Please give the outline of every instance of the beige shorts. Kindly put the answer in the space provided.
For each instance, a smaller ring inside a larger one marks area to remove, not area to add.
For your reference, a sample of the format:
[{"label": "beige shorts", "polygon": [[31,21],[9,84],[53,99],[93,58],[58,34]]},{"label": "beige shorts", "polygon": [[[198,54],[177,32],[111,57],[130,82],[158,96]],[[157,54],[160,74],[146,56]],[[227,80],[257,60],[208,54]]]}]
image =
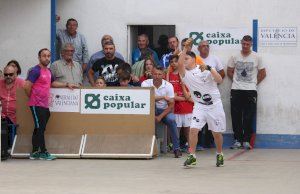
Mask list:
[{"label": "beige shorts", "polygon": [[190,114],[175,114],[175,118],[176,122],[178,128],[185,127],[190,127],[191,123],[192,113],[188,113]]}]

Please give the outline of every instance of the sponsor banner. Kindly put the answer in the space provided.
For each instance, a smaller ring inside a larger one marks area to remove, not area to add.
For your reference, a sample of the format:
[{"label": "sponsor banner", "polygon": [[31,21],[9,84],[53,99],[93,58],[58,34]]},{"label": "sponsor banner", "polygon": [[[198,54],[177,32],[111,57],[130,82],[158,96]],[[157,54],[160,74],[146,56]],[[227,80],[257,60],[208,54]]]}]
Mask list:
[{"label": "sponsor banner", "polygon": [[190,37],[194,39],[194,45],[197,46],[203,40],[207,40],[212,48],[215,49],[240,49],[241,47],[241,39],[242,39],[244,35],[250,34],[248,29],[246,28],[207,28],[209,29],[192,30],[188,32],[188,37]]},{"label": "sponsor banner", "polygon": [[57,89],[51,88],[50,92],[49,107],[50,111],[53,112],[79,112],[80,110],[80,89],[76,89],[72,90],[68,89]]},{"label": "sponsor banner", "polygon": [[295,27],[261,27],[260,29],[259,27],[258,33],[259,45],[263,47],[296,47],[297,45],[297,28]]},{"label": "sponsor banner", "polygon": [[81,113],[84,114],[139,114],[150,115],[150,90],[118,89],[81,89]]}]

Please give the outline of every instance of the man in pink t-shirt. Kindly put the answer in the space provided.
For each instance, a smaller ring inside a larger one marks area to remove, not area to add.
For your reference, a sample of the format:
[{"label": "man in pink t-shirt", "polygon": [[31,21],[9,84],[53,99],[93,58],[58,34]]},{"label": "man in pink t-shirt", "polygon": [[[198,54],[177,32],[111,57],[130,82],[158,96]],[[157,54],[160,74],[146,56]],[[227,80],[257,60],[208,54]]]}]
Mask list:
[{"label": "man in pink t-shirt", "polygon": [[12,66],[6,66],[4,69],[4,79],[0,80],[0,98],[2,105],[2,106],[1,118],[9,119],[12,123],[16,124],[16,90],[19,88],[23,88],[24,86],[24,80],[17,78],[16,69]]},{"label": "man in pink t-shirt", "polygon": [[29,98],[28,104],[32,113],[34,121],[35,127],[33,132],[32,141],[33,147],[32,152],[30,155],[30,159],[54,160],[56,158],[50,154],[47,150],[45,144],[44,132],[46,128],[47,123],[50,117],[49,104],[50,88],[51,86],[60,88],[63,87],[73,88],[77,87],[73,84],[57,82],[52,75],[50,69],[47,67],[50,62],[51,55],[50,51],[46,48],[40,50],[38,54],[39,64],[35,66],[29,70],[27,79],[24,87],[25,91]]}]

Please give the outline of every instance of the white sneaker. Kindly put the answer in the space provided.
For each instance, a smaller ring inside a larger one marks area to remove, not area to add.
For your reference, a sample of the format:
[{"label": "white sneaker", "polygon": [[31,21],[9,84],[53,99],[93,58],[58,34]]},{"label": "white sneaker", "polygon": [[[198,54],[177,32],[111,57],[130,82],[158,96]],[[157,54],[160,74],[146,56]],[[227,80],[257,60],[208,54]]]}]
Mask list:
[{"label": "white sneaker", "polygon": [[233,149],[242,149],[242,146],[240,142],[236,141],[235,142],[230,148]]},{"label": "white sneaker", "polygon": [[243,145],[244,149],[250,150],[251,148],[252,150],[252,147],[249,142],[243,142]]}]

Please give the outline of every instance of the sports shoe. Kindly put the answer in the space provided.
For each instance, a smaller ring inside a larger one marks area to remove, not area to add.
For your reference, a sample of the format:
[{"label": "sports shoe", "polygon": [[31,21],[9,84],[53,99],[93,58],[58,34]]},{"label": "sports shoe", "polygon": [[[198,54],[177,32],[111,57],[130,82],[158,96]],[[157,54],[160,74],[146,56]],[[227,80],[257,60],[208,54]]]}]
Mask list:
[{"label": "sports shoe", "polygon": [[216,166],[219,167],[224,166],[224,159],[223,154],[217,154],[216,159]]},{"label": "sports shoe", "polygon": [[56,157],[52,155],[48,152],[44,152],[46,153],[40,153],[40,155],[39,159],[42,160],[46,160],[50,161],[51,160],[55,160],[56,158]]},{"label": "sports shoe", "polygon": [[249,142],[243,142],[243,145],[244,149],[250,150],[251,148],[252,150],[252,147]]},{"label": "sports shoe", "polygon": [[170,142],[167,146],[168,153],[169,151],[170,153],[173,149],[173,144],[171,143]]},{"label": "sports shoe", "polygon": [[185,162],[184,161],[184,166],[187,166],[196,165],[196,158],[192,155],[191,154],[189,155],[188,156]]},{"label": "sports shoe", "polygon": [[241,143],[237,141],[235,141],[235,143],[229,148],[232,149],[242,149],[243,147]]},{"label": "sports shoe", "polygon": [[30,153],[30,155],[29,159],[34,160],[36,160],[40,158],[40,152],[38,151],[34,151],[36,152]]}]

